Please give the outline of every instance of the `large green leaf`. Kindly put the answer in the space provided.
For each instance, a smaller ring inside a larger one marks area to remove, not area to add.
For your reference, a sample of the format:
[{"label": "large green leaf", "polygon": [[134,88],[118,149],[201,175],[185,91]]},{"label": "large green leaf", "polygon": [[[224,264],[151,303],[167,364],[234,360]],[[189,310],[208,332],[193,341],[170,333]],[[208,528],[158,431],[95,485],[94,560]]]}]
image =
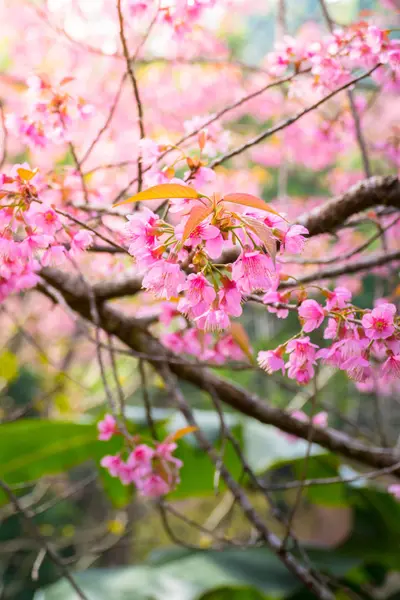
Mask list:
[{"label": "large green leaf", "polygon": [[[196,552],[181,551],[169,553],[163,561],[159,556],[155,562],[142,566],[109,570],[92,570],[74,575],[78,584],[89,597],[98,600],[139,600],[145,599],[164,600],[168,598],[183,600],[262,600],[287,596],[302,587],[297,578],[290,574],[278,558],[266,549],[255,548],[247,550],[232,549],[219,552],[213,551]],[[337,576],[344,575],[361,561],[350,559],[338,561],[334,554],[320,551],[313,561],[329,571],[330,560],[334,566],[332,572]],[[35,600],[75,600],[75,593],[65,581],[61,581],[36,595]]]},{"label": "large green leaf", "polygon": [[[0,445],[0,477],[10,485],[34,481],[42,477],[65,472],[72,468],[89,460],[94,460],[97,464],[105,454],[118,451],[122,441],[116,437],[108,442],[98,442],[97,437],[97,432],[95,424],[89,424],[44,420],[33,418],[5,424],[1,426]],[[0,503],[6,500],[5,495],[0,495]],[[111,486],[119,485],[116,480]]]}]

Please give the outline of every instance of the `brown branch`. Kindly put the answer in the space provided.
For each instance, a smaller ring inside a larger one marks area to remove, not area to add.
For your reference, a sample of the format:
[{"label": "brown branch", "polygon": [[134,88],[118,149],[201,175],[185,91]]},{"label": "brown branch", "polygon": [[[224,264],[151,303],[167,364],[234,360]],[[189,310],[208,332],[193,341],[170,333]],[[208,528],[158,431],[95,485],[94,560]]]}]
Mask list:
[{"label": "brown branch", "polygon": [[312,571],[301,564],[285,547],[277,536],[269,530],[264,521],[254,508],[242,488],[234,479],[223,463],[221,464],[219,455],[198,427],[191,408],[178,387],[174,377],[168,367],[164,366],[160,373],[164,380],[169,393],[184,416],[188,424],[197,428],[194,434],[202,450],[207,453],[214,465],[219,471],[222,478],[250,523],[255,527],[261,538],[269,548],[300,581],[321,600],[332,600],[334,597],[330,589],[326,587]]},{"label": "brown branch", "polygon": [[[171,360],[169,367],[176,376],[195,385],[206,392],[212,387],[223,402],[238,411],[263,423],[271,425],[303,439],[307,439],[310,425],[301,422],[279,408],[275,407],[239,386],[218,376],[204,368],[199,369],[193,364],[180,358],[176,363]],[[162,363],[159,359],[164,358],[166,362],[170,359],[176,359],[176,355],[165,349],[143,326],[139,320],[126,316],[114,308],[105,304],[98,307],[101,328],[106,332],[115,336],[134,351],[143,352],[155,359],[148,359],[155,369],[159,370]],[[376,468],[383,468],[392,466],[397,462],[396,453],[392,450],[369,446],[336,430],[316,428],[313,437],[313,441],[331,451]],[[90,304],[86,289],[78,278],[55,269],[43,269],[41,275],[63,298],[66,305],[79,315],[90,321]]]},{"label": "brown branch", "polygon": [[366,210],[374,206],[391,206],[400,209],[400,182],[398,176],[375,176],[360,182],[351,187],[345,194],[336,197],[332,199],[325,204],[303,215],[297,219],[297,223],[303,225],[309,230],[309,237],[330,232],[346,221],[350,216]]}]

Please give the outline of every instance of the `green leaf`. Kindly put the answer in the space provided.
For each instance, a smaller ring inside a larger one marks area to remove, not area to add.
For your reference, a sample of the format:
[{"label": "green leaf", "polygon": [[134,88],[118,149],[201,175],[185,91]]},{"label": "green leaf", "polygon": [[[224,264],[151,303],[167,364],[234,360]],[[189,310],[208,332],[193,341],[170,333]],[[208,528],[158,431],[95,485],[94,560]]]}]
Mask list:
[{"label": "green leaf", "polygon": [[[98,600],[150,600],[163,600],[169,598],[184,600],[265,600],[270,597],[283,597],[302,589],[301,582],[291,574],[277,557],[265,548],[253,548],[248,550],[232,549],[221,551],[167,551],[165,559],[160,559],[160,552],[156,561],[151,561],[146,565],[115,569],[97,569],[75,574],[76,582],[89,597]],[[332,562],[335,576],[342,576],[361,562],[353,559],[338,559],[333,552],[320,551],[312,558],[317,568],[320,564],[328,573]],[[66,581],[61,581],[37,593],[34,600],[75,600],[75,593]]]}]

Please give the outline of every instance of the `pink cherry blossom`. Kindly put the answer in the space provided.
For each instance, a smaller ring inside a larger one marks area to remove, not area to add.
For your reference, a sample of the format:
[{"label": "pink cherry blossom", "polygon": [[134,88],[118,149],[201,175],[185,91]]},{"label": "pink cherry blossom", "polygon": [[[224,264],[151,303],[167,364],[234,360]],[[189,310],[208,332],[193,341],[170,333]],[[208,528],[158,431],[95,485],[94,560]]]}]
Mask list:
[{"label": "pink cherry blossom", "polygon": [[310,332],[319,327],[322,323],[325,317],[325,312],[321,305],[313,299],[309,299],[302,302],[302,303],[298,311],[300,317],[303,324],[303,332]]},{"label": "pink cherry blossom", "polygon": [[231,316],[238,317],[242,314],[242,305],[241,307],[242,296],[240,292],[237,287],[235,282],[227,277],[222,277],[221,282],[222,286],[218,293],[219,306],[228,314]]},{"label": "pink cherry blossom", "polygon": [[274,266],[271,259],[267,256],[258,251],[253,251],[245,250],[232,265],[232,278],[235,282],[239,290],[243,293],[251,293],[256,290],[266,290],[272,287],[272,278],[274,270]]},{"label": "pink cherry blossom", "polygon": [[159,497],[167,494],[170,490],[170,486],[161,476],[156,473],[152,473],[147,477],[143,479],[138,487],[139,492],[142,496],[149,497]]},{"label": "pink cherry blossom", "polygon": [[177,295],[178,291],[185,282],[186,276],[177,263],[164,260],[160,260],[146,273],[143,279],[142,286],[159,298],[169,299]]},{"label": "pink cherry blossom", "polygon": [[289,341],[286,347],[288,353],[290,353],[292,362],[297,362],[295,363],[300,364],[305,361],[313,361],[315,357],[317,345],[310,342],[310,337],[302,337],[304,338],[299,338]]},{"label": "pink cherry blossom", "polygon": [[102,467],[107,469],[112,477],[118,477],[119,475],[122,463],[123,462],[120,455],[106,455],[101,459],[100,464]]},{"label": "pink cherry blossom", "polygon": [[230,324],[230,320],[228,315],[225,310],[218,306],[212,305],[201,315],[195,319],[195,323],[196,322],[199,329],[203,329],[206,331],[218,331],[223,330],[228,328]]},{"label": "pink cherry blossom", "polygon": [[364,315],[362,319],[362,324],[368,338],[373,339],[384,339],[390,337],[394,331],[394,316],[396,312],[396,308],[394,304],[386,303],[385,304],[381,304],[370,312]]},{"label": "pink cherry blossom", "polygon": [[46,250],[41,259],[41,263],[44,267],[49,266],[57,266],[65,262],[67,251],[64,245],[53,244]]},{"label": "pink cherry blossom", "polygon": [[304,226],[298,225],[292,225],[288,230],[284,236],[283,243],[283,247],[287,253],[299,254],[303,250],[306,240],[304,236],[308,234],[308,230]]},{"label": "pink cherry blossom", "polygon": [[328,297],[326,303],[326,307],[329,311],[337,309],[343,309],[351,300],[352,296],[351,291],[344,287],[336,287],[332,292],[328,292]]},{"label": "pink cherry blossom", "polygon": [[71,241],[71,247],[70,251],[71,255],[75,258],[77,257],[89,247],[90,247],[93,242],[93,233],[90,232],[84,229],[82,229],[76,233],[73,237]]},{"label": "pink cherry blossom", "polygon": [[99,432],[98,439],[105,441],[109,440],[114,435],[118,432],[117,422],[113,416],[109,414],[104,415],[104,419],[98,422],[97,427]]},{"label": "pink cherry blossom", "polygon": [[181,291],[185,291],[185,297],[189,304],[193,306],[202,302],[210,304],[214,301],[216,294],[214,287],[210,283],[200,272],[199,274],[192,273],[187,278],[185,282],[181,287]]},{"label": "pink cherry blossom", "polygon": [[282,374],[284,374],[285,367],[285,363],[282,357],[282,349],[275,349],[277,350],[261,351],[258,354],[257,361],[260,367],[264,370],[269,374],[281,370]]},{"label": "pink cherry blossom", "polygon": [[400,500],[400,484],[391,484],[388,488],[388,492],[398,500]]},{"label": "pink cherry blossom", "polygon": [[267,310],[271,313],[275,313],[278,318],[283,319],[287,318],[289,314],[289,310],[285,308],[276,307],[270,305],[274,303],[285,304],[287,300],[285,294],[275,291],[269,291],[264,295],[263,299],[263,303],[267,305]]},{"label": "pink cherry blossom", "polygon": [[400,379],[400,354],[396,355],[390,355],[387,359],[383,364],[381,370],[382,374],[387,377],[391,378],[395,378]]}]

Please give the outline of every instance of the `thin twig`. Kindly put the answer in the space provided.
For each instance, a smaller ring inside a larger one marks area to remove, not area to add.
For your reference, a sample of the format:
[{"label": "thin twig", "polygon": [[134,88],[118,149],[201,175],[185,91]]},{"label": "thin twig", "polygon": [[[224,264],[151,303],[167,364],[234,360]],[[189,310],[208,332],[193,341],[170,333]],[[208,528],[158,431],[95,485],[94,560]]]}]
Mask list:
[{"label": "thin twig", "polygon": [[67,568],[62,562],[60,558],[50,545],[32,520],[31,516],[29,514],[23,507],[18,498],[4,481],[0,480],[0,487],[13,505],[18,514],[30,530],[32,535],[35,539],[39,547],[45,551],[49,558],[57,567],[62,575],[69,583],[81,600],[89,600],[77,583]]},{"label": "thin twig", "polygon": [[380,62],[363,74],[352,79],[345,84],[334,90],[322,98],[318,101],[307,107],[295,115],[262,132],[253,138],[211,162],[209,166],[210,168],[214,168],[231,158],[238,155],[276,133],[286,128],[296,122],[308,113],[313,111],[339,93],[347,89],[351,86],[371,75],[375,70],[381,66]]},{"label": "thin twig", "polygon": [[[120,30],[120,38],[123,48],[123,52],[126,62],[127,72],[131,82],[137,107],[139,128],[140,134],[140,139],[145,138],[145,133],[143,111],[137,80],[134,72],[125,34],[124,29],[124,20],[121,5],[121,0],[117,0],[117,7]],[[142,188],[143,179],[142,170],[142,158],[139,151],[137,164],[138,172],[138,193]]]}]

